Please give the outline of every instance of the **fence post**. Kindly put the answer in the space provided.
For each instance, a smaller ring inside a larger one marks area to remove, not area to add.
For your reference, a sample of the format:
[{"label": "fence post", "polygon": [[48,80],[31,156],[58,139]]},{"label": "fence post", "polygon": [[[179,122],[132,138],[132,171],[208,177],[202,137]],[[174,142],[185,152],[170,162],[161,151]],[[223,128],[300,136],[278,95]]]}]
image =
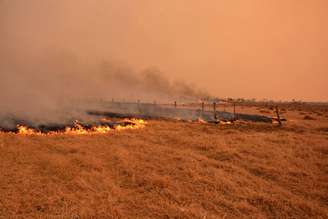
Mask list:
[{"label": "fence post", "polygon": [[233,106],[234,121],[235,119],[236,121],[236,103],[234,101]]},{"label": "fence post", "polygon": [[202,101],[201,106],[202,113],[204,113],[204,101],[203,103]]},{"label": "fence post", "polygon": [[216,102],[213,102],[213,107],[214,119],[216,120],[217,119],[216,110]]},{"label": "fence post", "polygon": [[276,113],[279,125],[280,127],[282,124],[280,117],[278,105],[276,105]]},{"label": "fence post", "polygon": [[174,107],[177,108],[177,103],[178,102],[174,101]]}]

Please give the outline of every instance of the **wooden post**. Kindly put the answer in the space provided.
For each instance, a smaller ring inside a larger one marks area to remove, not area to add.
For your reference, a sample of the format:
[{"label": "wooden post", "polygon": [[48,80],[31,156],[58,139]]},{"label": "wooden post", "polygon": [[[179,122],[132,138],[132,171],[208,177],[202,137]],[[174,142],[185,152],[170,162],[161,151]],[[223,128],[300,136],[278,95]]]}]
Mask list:
[{"label": "wooden post", "polygon": [[174,107],[177,108],[177,103],[178,102],[174,101]]},{"label": "wooden post", "polygon": [[203,103],[202,101],[201,106],[202,113],[204,113],[204,101]]},{"label": "wooden post", "polygon": [[213,102],[213,107],[214,119],[216,120],[217,119],[216,110],[216,102]]},{"label": "wooden post", "polygon": [[276,105],[276,113],[279,125],[280,127],[282,124],[280,117],[278,105]]},{"label": "wooden post", "polygon": [[236,121],[236,103],[234,101],[233,106],[234,121],[235,119]]}]

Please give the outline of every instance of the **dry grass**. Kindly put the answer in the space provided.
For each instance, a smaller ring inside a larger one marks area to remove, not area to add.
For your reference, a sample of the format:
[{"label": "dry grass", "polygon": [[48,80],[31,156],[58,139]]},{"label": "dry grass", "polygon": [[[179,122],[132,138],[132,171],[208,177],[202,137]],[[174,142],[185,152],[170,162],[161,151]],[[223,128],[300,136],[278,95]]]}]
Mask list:
[{"label": "dry grass", "polygon": [[145,129],[125,131],[96,136],[32,136],[28,137],[0,134],[0,218],[180,218],[328,218],[328,120],[305,120],[296,112],[285,117],[290,118],[288,124],[281,128],[275,127],[270,124],[244,124],[228,126],[162,121],[150,121]]}]

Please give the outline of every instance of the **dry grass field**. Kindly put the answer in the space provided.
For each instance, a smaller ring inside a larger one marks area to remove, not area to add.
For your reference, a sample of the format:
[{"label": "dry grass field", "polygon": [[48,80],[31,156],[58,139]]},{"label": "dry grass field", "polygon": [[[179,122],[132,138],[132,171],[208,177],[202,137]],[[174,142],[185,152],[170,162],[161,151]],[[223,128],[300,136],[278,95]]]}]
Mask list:
[{"label": "dry grass field", "polygon": [[[171,121],[149,121],[144,129],[116,131],[107,134],[79,136],[21,136],[10,134],[0,134],[0,218],[199,218],[203,219],[216,218],[328,218],[328,122],[327,113],[288,111],[283,115],[289,120],[282,128],[271,124],[253,123],[239,123],[231,125],[221,125]],[[249,111],[257,111],[262,110],[253,108]]]}]

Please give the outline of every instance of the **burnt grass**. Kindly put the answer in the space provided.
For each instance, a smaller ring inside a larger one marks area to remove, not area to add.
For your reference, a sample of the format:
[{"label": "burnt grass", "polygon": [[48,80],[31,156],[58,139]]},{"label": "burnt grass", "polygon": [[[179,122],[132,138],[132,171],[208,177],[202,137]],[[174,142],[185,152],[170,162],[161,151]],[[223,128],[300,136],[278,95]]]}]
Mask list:
[{"label": "burnt grass", "polygon": [[[45,124],[33,125],[33,123],[29,122],[18,122],[11,127],[13,128],[8,128],[0,127],[0,132],[9,133],[14,133],[18,134],[19,130],[18,126],[22,125],[28,128],[32,128],[34,130],[45,134],[55,132],[63,132],[68,128],[73,128],[77,126],[74,122],[55,124],[51,123]],[[78,124],[86,130],[90,130],[94,127],[99,126],[106,126],[112,128],[114,128],[118,126],[123,126],[136,125],[132,122],[128,121],[118,121],[114,122],[108,121],[109,122],[103,121],[99,121],[95,122],[79,122]]]},{"label": "burnt grass", "polygon": [[296,117],[280,126],[274,124],[238,122],[229,125],[209,124],[173,121],[149,120],[144,129],[119,131],[93,136],[23,136],[0,133],[0,218],[225,218],[328,218],[328,139],[327,134],[328,120],[304,120],[300,117]]}]

